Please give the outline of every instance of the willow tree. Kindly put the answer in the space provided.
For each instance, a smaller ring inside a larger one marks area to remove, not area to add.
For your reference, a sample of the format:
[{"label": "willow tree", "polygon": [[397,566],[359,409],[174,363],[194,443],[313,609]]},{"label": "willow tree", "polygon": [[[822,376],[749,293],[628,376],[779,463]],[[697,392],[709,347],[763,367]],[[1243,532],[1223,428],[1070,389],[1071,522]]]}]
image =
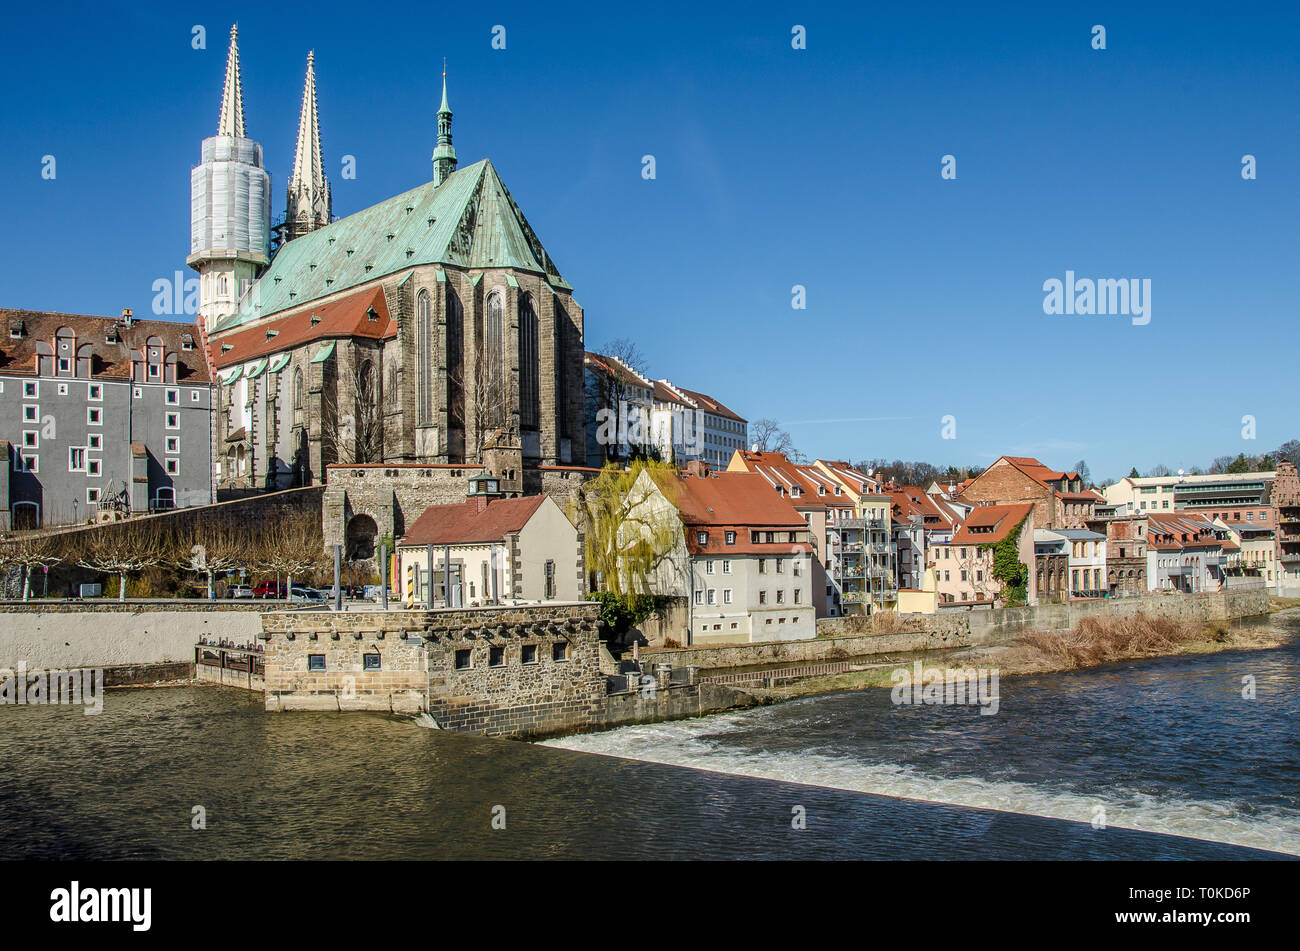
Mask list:
[{"label": "willow tree", "polygon": [[622,603],[629,613],[636,614],[641,600],[657,593],[659,573],[678,551],[683,535],[675,504],[676,470],[670,465],[648,460],[636,460],[625,471],[607,465],[583,490],[583,504],[586,515],[585,547],[588,570],[596,576],[598,590]]}]

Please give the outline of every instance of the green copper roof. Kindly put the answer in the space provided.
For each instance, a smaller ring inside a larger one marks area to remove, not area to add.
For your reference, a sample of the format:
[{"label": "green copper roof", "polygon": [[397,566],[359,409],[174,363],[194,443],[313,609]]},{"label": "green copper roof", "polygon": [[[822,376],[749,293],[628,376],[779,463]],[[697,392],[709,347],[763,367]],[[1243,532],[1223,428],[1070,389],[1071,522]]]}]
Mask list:
[{"label": "green copper roof", "polygon": [[420,265],[447,264],[463,268],[510,267],[541,275],[554,287],[570,290],[489,161],[484,160],[453,172],[439,187],[430,182],[288,242],[279,250],[270,266],[243,301],[238,312],[218,321],[213,330],[221,331]]},{"label": "green copper roof", "polygon": [[271,359],[271,362],[268,368],[268,372],[273,373],[278,372],[290,361],[290,354],[285,353],[277,355]]},{"label": "green copper roof", "polygon": [[336,342],[331,340],[319,349],[317,353],[310,360],[311,363],[320,363],[326,361],[334,352]]},{"label": "green copper roof", "polygon": [[245,378],[251,380],[259,376],[265,368],[267,363],[267,358],[262,358],[251,364],[246,366]]}]

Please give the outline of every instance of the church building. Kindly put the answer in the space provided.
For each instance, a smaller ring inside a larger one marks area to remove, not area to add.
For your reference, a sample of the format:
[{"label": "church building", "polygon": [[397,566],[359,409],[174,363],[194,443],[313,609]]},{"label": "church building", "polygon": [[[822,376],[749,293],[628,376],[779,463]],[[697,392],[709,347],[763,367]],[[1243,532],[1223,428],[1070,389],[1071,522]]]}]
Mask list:
[{"label": "church building", "polygon": [[215,374],[217,487],[280,489],[321,482],[330,463],[476,465],[486,449],[514,446],[524,467],[581,465],[584,461],[583,311],[489,159],[458,168],[444,73],[430,180],[378,204],[334,221],[321,150],[314,56],[309,54],[296,151],[283,224],[271,225],[271,183],[259,144],[246,136],[236,29],[232,28],[217,134],[202,143],[201,163],[192,170],[192,220],[189,265],[200,273],[200,327]]}]

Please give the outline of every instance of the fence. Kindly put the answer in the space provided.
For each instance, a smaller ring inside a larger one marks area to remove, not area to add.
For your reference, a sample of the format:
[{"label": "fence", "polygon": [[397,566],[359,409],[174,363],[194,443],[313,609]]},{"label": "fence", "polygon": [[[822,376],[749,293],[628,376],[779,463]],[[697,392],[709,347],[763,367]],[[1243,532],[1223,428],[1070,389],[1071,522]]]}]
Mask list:
[{"label": "fence", "polygon": [[792,680],[843,673],[848,671],[859,665],[849,661],[839,661],[774,669],[765,669],[723,674],[701,674],[698,680],[723,685],[758,684],[772,685],[779,680]]}]

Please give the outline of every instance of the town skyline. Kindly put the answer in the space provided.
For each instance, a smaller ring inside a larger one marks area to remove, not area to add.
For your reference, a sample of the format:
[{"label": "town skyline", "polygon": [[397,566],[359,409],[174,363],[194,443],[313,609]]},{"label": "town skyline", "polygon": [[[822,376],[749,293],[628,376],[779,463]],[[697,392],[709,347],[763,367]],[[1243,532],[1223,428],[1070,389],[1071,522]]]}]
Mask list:
[{"label": "town skyline", "polygon": [[[1104,10],[1108,48],[1092,49],[1091,21],[1041,11],[985,23],[972,13],[948,13],[924,24],[903,14],[800,16],[778,8],[677,21],[670,10],[620,22],[548,24],[508,5],[488,19],[442,10],[436,23],[417,13],[396,39],[391,15],[343,31],[326,16],[306,30],[285,14],[254,7],[208,18],[139,8],[130,31],[108,45],[95,39],[119,14],[87,12],[74,67],[56,77],[34,67],[18,38],[50,26],[49,14],[21,13],[4,49],[19,76],[2,157],[5,207],[23,225],[2,235],[4,306],[112,316],[124,306],[150,318],[154,282],[184,268],[189,168],[198,158],[195,142],[214,131],[228,21],[240,21],[249,133],[266,147],[277,217],[293,152],[306,53],[315,50],[325,166],[339,217],[426,180],[444,54],[463,165],[487,156],[497,164],[587,310],[587,349],[624,335],[641,340],[656,375],[711,393],[749,419],[776,418],[810,457],[907,458],[954,465],[988,464],[1004,453],[1042,456],[1063,467],[1083,457],[1099,478],[1162,465],[1190,470],[1223,453],[1265,454],[1287,440],[1297,384],[1283,374],[1251,372],[1249,386],[1216,388],[1194,412],[1161,412],[1162,397],[1181,375],[1222,353],[1238,373],[1289,331],[1294,312],[1285,282],[1295,255],[1295,188],[1282,174],[1298,151],[1286,89],[1287,49],[1276,22],[1224,23],[1197,8],[1169,17]],[[1072,272],[1098,280],[1151,280],[1149,325],[1116,318],[1045,315],[1043,283]],[[86,227],[87,214],[113,222],[115,233],[69,282],[50,246]],[[964,82],[965,70],[993,50],[1000,67]],[[1243,325],[1253,333],[1228,350],[1204,346]],[[1078,135],[1101,115],[1115,133]],[[206,28],[206,49],[191,48],[194,20]],[[55,156],[57,177],[41,181],[43,155]],[[955,155],[956,180],[941,178],[943,155]],[[1258,178],[1241,177],[1245,154],[1258,160]],[[806,27],[806,49],[792,47],[793,26]],[[342,177],[343,156],[356,158],[357,178]],[[505,26],[505,49],[492,49],[494,25]],[[806,310],[791,309],[795,286],[805,289]],[[643,156],[654,155],[656,178],[643,179]],[[1244,416],[1253,417],[1255,439],[1242,438]],[[954,417],[956,439],[943,439],[946,416]],[[148,108],[115,108],[135,98]]]}]

